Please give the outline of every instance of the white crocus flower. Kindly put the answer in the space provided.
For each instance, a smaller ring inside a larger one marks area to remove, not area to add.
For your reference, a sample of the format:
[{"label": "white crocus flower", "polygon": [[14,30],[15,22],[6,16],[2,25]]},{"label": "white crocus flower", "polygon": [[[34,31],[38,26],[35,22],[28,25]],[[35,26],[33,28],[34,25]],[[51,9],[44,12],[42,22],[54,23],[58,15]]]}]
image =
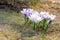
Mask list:
[{"label": "white crocus flower", "polygon": [[45,19],[49,17],[49,12],[44,12],[46,11],[42,12],[41,10],[40,15],[41,17]]},{"label": "white crocus flower", "polygon": [[52,14],[48,17],[51,18],[49,19],[53,21],[56,17],[56,15],[52,15]]},{"label": "white crocus flower", "polygon": [[42,11],[40,13],[41,15],[48,14],[48,12]]},{"label": "white crocus flower", "polygon": [[47,23],[50,24],[56,17],[56,15],[51,15],[53,14],[49,15],[49,19],[50,18]]},{"label": "white crocus flower", "polygon": [[43,20],[41,17],[35,14],[33,14],[28,18],[31,20],[36,23],[38,23],[42,20]]},{"label": "white crocus flower", "polygon": [[39,14],[37,11],[33,11],[32,14],[34,14],[39,15]]}]

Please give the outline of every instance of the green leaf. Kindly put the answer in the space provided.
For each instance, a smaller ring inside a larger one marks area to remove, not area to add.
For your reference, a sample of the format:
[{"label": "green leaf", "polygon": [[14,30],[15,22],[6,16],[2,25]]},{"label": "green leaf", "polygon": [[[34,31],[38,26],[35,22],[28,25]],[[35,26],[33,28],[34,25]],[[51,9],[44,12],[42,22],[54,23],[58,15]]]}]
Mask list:
[{"label": "green leaf", "polygon": [[43,26],[46,31],[48,30],[49,26],[47,23],[48,19],[47,19],[43,21]]},{"label": "green leaf", "polygon": [[28,24],[32,24],[32,22],[29,18],[28,20]]},{"label": "green leaf", "polygon": [[34,30],[38,29],[38,26],[35,22],[34,25],[34,29],[33,27]]},{"label": "green leaf", "polygon": [[47,31],[49,27],[47,24],[45,24],[44,29]]}]

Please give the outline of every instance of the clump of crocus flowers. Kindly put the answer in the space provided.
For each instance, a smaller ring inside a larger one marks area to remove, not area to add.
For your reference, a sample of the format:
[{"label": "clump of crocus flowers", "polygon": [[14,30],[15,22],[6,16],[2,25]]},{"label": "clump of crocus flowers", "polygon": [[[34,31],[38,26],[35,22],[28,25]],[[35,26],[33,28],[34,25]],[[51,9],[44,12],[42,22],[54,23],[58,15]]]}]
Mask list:
[{"label": "clump of crocus flowers", "polygon": [[56,15],[48,14],[50,13],[45,11],[37,12],[36,10],[28,8],[29,9],[23,9],[21,12],[24,16],[26,23],[28,22],[33,25],[34,25],[33,28],[36,29],[37,29],[42,26],[46,31],[48,31],[46,30],[50,27],[49,26],[56,17]]}]

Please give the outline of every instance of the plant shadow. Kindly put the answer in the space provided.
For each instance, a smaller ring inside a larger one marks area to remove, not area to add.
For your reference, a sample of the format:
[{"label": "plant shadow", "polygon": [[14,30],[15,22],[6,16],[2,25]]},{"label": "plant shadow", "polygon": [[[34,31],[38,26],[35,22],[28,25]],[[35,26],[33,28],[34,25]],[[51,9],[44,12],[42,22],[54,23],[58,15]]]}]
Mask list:
[{"label": "plant shadow", "polygon": [[43,31],[39,30],[33,30],[32,26],[31,26],[27,24],[20,25],[14,24],[11,25],[13,26],[12,29],[13,29],[20,32],[21,33],[21,37],[31,37],[37,35],[41,32]]}]

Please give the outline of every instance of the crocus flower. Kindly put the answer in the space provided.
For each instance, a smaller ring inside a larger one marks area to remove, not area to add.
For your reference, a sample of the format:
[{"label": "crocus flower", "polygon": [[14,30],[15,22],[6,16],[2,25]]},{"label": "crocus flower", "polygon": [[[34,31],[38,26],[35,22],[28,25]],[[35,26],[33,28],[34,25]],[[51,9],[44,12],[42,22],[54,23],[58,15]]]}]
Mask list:
[{"label": "crocus flower", "polygon": [[27,12],[27,13],[31,13],[35,10],[32,9],[29,9],[28,7]]},{"label": "crocus flower", "polygon": [[47,24],[49,24],[47,25],[51,24],[52,20],[48,20]]},{"label": "crocus flower", "polygon": [[22,14],[26,14],[27,12],[26,13],[27,9],[23,9],[21,12]]},{"label": "crocus flower", "polygon": [[52,14],[48,17],[51,18],[49,19],[53,21],[56,17],[56,15],[52,15]]},{"label": "crocus flower", "polygon": [[41,10],[40,15],[41,17],[45,19],[48,18],[49,14],[49,13],[44,11],[43,13]]},{"label": "crocus flower", "polygon": [[21,12],[27,19],[29,15],[30,16],[32,14],[33,10],[34,9],[23,9]]},{"label": "crocus flower", "polygon": [[43,20],[41,17],[35,14],[33,14],[28,18],[31,20],[36,23],[38,23],[42,20]]},{"label": "crocus flower", "polygon": [[51,19],[48,20],[48,24],[50,24],[56,17],[56,15],[52,15],[52,14],[48,17]]},{"label": "crocus flower", "polygon": [[39,15],[39,13],[38,12],[34,10],[32,13],[33,14]]},{"label": "crocus flower", "polygon": [[24,9],[20,12],[25,16],[26,16],[27,10],[28,9]]}]

